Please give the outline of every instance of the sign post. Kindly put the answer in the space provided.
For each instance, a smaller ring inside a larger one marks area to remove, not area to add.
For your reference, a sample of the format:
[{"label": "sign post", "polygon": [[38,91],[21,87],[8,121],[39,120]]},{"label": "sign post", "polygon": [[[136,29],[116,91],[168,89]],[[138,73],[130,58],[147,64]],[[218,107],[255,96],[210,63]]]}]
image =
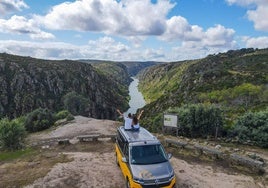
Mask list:
[{"label": "sign post", "polygon": [[176,136],[178,136],[178,116],[173,114],[164,114],[164,119],[163,117],[164,121],[163,124],[163,128],[166,127],[176,128]]}]

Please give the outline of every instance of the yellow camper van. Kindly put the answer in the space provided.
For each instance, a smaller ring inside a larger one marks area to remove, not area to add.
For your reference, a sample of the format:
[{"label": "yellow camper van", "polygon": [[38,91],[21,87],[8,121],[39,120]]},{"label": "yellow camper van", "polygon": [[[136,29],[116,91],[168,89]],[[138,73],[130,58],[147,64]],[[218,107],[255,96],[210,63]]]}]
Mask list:
[{"label": "yellow camper van", "polygon": [[148,131],[144,128],[140,127],[140,131],[134,131],[124,130],[124,126],[118,127],[117,136],[115,147],[116,158],[116,162],[121,169],[122,172],[125,179],[126,185],[127,188],[156,188],[154,187],[172,188],[176,187],[175,182],[176,182],[175,177],[174,171],[169,161],[171,154],[166,154],[164,149],[159,140]]}]

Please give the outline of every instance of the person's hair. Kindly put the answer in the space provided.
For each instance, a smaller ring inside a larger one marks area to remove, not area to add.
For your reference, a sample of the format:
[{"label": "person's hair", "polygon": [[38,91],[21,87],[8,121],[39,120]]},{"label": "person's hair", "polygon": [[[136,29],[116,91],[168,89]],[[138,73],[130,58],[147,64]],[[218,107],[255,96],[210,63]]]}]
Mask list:
[{"label": "person's hair", "polygon": [[132,114],[131,116],[131,112],[130,114],[129,112],[128,117],[131,118]]},{"label": "person's hair", "polygon": [[133,118],[133,123],[134,125],[138,124],[138,119],[135,115]]}]

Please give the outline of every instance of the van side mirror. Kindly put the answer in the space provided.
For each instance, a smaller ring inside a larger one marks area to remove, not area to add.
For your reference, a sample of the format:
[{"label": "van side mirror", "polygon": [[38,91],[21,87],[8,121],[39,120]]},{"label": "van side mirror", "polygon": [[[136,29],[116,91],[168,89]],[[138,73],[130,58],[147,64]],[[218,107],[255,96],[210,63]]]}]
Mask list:
[{"label": "van side mirror", "polygon": [[170,153],[168,153],[168,159],[171,159],[172,158],[172,154]]},{"label": "van side mirror", "polygon": [[126,157],[122,157],[122,162],[127,163],[127,161]]}]

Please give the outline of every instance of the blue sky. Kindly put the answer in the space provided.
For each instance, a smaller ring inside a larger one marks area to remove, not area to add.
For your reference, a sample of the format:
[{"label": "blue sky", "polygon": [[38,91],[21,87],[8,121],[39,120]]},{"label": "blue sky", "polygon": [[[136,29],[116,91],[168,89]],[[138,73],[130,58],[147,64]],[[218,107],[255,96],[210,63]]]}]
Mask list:
[{"label": "blue sky", "polygon": [[0,0],[0,52],[47,59],[96,59],[120,61],[175,61],[205,57],[209,54],[215,54],[233,49],[248,48],[268,48],[268,0],[262,0],[137,0],[74,0],[70,1],[58,0]]}]

